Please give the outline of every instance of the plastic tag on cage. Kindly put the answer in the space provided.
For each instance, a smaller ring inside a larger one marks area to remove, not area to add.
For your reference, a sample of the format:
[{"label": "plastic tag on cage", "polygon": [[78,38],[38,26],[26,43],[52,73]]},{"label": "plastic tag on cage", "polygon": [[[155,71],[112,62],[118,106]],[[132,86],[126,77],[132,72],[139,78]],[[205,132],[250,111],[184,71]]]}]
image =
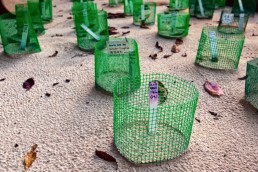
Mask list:
[{"label": "plastic tag on cage", "polygon": [[28,24],[24,24],[23,29],[21,42],[20,47],[22,50],[25,50],[27,42],[29,28]]},{"label": "plastic tag on cage", "polygon": [[244,31],[244,20],[245,14],[241,13],[239,17],[239,31]]},{"label": "plastic tag on cage", "polygon": [[133,4],[132,0],[129,0],[129,2],[130,12],[133,13]]},{"label": "plastic tag on cage", "polygon": [[110,40],[107,42],[108,48],[108,50],[110,54],[128,54],[130,50],[129,42],[125,40]]},{"label": "plastic tag on cage", "polygon": [[214,31],[210,31],[212,32],[209,32],[210,45],[212,58],[211,61],[216,62],[218,61],[217,45],[216,42],[216,32]]},{"label": "plastic tag on cage", "polygon": [[130,67],[129,68],[129,72],[131,77],[134,78],[136,77],[136,72],[135,74],[136,70],[136,54],[133,50],[133,52],[130,52],[129,55],[129,63]]},{"label": "plastic tag on cage", "polygon": [[178,7],[178,0],[175,0],[175,9],[179,8]]},{"label": "plastic tag on cage", "polygon": [[202,0],[198,0],[200,11],[202,16],[205,16],[203,5]]},{"label": "plastic tag on cage", "polygon": [[46,14],[46,5],[44,1],[42,1],[41,3],[40,1],[42,13],[42,16],[45,16]]},{"label": "plastic tag on cage", "polygon": [[233,24],[234,20],[234,14],[224,13],[222,16],[222,24],[224,24],[228,25]]},{"label": "plastic tag on cage", "polygon": [[100,37],[97,35],[92,31],[84,24],[81,24],[82,29],[83,29],[88,33],[95,39],[98,41],[100,40]]},{"label": "plastic tag on cage", "polygon": [[244,12],[244,9],[243,5],[242,0],[238,0],[239,6],[241,12]]},{"label": "plastic tag on cage", "polygon": [[149,98],[150,108],[149,125],[149,131],[150,133],[155,132],[156,128],[156,119],[158,103],[158,81],[153,81],[155,82],[150,82],[149,85],[150,89]]},{"label": "plastic tag on cage", "polygon": [[172,15],[172,24],[171,31],[173,34],[176,30],[177,14],[177,12],[173,12]]},{"label": "plastic tag on cage", "polygon": [[88,13],[86,7],[85,9],[85,5],[84,8],[82,12],[83,12],[83,16],[85,25],[88,25],[89,24],[88,17]]},{"label": "plastic tag on cage", "polygon": [[141,20],[145,20],[145,5],[143,3],[141,6]]}]

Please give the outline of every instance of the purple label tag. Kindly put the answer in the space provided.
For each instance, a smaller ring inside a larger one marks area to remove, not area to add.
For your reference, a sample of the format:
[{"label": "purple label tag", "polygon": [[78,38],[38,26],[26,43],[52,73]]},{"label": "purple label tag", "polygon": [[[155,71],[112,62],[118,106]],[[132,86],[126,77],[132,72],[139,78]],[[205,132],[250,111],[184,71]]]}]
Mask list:
[{"label": "purple label tag", "polygon": [[155,132],[156,128],[156,118],[158,102],[158,81],[153,81],[155,82],[151,82],[149,83],[150,91],[149,96],[150,108],[149,125],[149,132]]}]

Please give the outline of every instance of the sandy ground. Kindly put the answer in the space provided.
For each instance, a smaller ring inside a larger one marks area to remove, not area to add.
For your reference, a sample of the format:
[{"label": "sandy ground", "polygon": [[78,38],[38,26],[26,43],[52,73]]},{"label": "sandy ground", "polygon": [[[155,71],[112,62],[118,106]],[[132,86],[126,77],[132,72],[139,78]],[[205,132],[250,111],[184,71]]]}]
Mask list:
[{"label": "sandy ground", "polygon": [[[6,80],[0,83],[0,139],[0,172],[12,172],[23,171],[23,157],[34,143],[38,143],[38,157],[29,171],[45,172],[50,171],[56,172],[63,171],[71,172],[84,171],[116,171],[116,164],[106,162],[95,156],[95,149],[107,151],[118,160],[118,171],[124,172],[135,171],[157,171],[230,172],[253,172],[258,171],[258,112],[244,101],[244,81],[240,81],[236,78],[245,76],[246,62],[258,56],[258,42],[257,37],[250,36],[254,33],[258,34],[258,17],[251,18],[247,28],[245,44],[238,71],[217,71],[199,67],[194,65],[195,58],[202,27],[206,25],[217,25],[211,20],[199,20],[192,18],[189,36],[184,39],[184,43],[181,47],[181,52],[172,56],[168,59],[162,59],[163,54],[168,54],[174,41],[157,36],[157,25],[153,26],[148,31],[132,25],[132,18],[109,20],[109,25],[118,28],[120,32],[127,31],[120,28],[124,26],[130,26],[131,33],[127,36],[137,40],[139,48],[142,73],[167,73],[177,75],[194,82],[200,91],[200,96],[196,116],[201,122],[195,121],[189,149],[181,156],[173,160],[158,165],[138,166],[131,164],[118,153],[113,144],[113,131],[112,127],[113,115],[112,109],[113,105],[112,97],[104,95],[94,89],[94,56],[79,50],[76,45],[76,38],[72,19],[68,19],[72,3],[68,0],[54,0],[54,21],[46,26],[47,30],[45,35],[38,37],[43,52],[35,54],[13,57],[9,57],[2,53],[2,45],[0,49],[0,78],[6,78]],[[203,84],[207,78],[221,85],[226,94],[220,98],[213,98],[203,90]],[[159,54],[156,62],[147,57],[152,52],[157,51],[154,45],[157,40],[164,48],[164,53]],[[22,87],[22,83],[31,76],[35,79],[35,84],[30,91],[25,91]],[[104,7],[105,11],[122,12],[122,6],[114,8]],[[216,111],[221,117],[217,120],[207,112]],[[48,56],[53,54],[55,50],[59,51],[57,57],[49,58]],[[158,12],[165,11],[166,6],[158,7]],[[100,10],[103,3],[108,2],[97,0]],[[59,82],[59,86],[51,87],[54,82]],[[50,37],[58,33],[64,37]],[[187,52],[187,57],[180,57],[183,52]],[[71,58],[77,54],[84,54],[79,57]],[[65,79],[70,79],[70,83],[64,83]],[[50,93],[51,97],[46,97],[44,93]]]}]

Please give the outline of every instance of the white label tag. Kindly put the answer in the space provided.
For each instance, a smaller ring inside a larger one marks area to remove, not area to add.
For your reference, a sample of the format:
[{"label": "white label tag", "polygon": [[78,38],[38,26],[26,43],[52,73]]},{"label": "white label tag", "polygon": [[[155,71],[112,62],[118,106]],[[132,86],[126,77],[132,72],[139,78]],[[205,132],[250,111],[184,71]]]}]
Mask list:
[{"label": "white label tag", "polygon": [[46,5],[44,1],[42,3],[41,1],[41,6],[42,14],[43,18],[46,14]]},{"label": "white label tag", "polygon": [[149,122],[149,132],[155,132],[156,128],[156,119],[158,103],[158,81],[153,81],[155,82],[150,82],[149,85],[150,89],[149,98],[150,111]]},{"label": "white label tag", "polygon": [[141,6],[141,20],[145,20],[145,5],[143,3]]},{"label": "white label tag", "polygon": [[107,42],[108,48],[110,54],[128,54],[130,50],[130,48],[129,43],[125,40],[111,40]]},{"label": "white label tag", "polygon": [[95,39],[98,41],[100,40],[100,37],[97,35],[92,31],[84,24],[81,24],[81,27],[87,32]]},{"label": "white label tag", "polygon": [[24,24],[23,29],[21,42],[20,47],[22,50],[26,50],[25,49],[27,45],[27,41],[29,28],[28,24]]},{"label": "white label tag", "polygon": [[238,0],[239,6],[241,12],[244,12],[244,9],[243,5],[242,0]]},{"label": "white label tag", "polygon": [[205,16],[203,5],[202,0],[198,0],[200,11],[202,16]]},{"label": "white label tag", "polygon": [[211,31],[210,33],[209,31],[210,44],[212,59],[212,61],[217,62],[218,60],[217,46],[216,43],[216,33],[215,31]]},{"label": "white label tag", "polygon": [[239,17],[239,29],[240,31],[244,31],[244,20],[245,14],[241,13]]},{"label": "white label tag", "polygon": [[172,27],[171,30],[173,34],[176,30],[176,26],[177,16],[177,12],[174,12],[172,15]]},{"label": "white label tag", "polygon": [[232,14],[224,13],[222,16],[222,24],[226,24],[227,25],[235,23],[234,22],[234,14]]},{"label": "white label tag", "polygon": [[129,0],[130,12],[133,13],[133,4],[132,0]]},{"label": "white label tag", "polygon": [[84,6],[83,12],[83,16],[85,25],[89,25],[88,17],[88,13],[86,8]]}]

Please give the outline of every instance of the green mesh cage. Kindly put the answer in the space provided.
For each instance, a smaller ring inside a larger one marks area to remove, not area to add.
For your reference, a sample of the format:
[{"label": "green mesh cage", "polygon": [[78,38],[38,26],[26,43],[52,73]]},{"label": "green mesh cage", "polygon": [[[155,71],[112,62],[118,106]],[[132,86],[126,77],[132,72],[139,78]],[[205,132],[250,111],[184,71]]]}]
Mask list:
[{"label": "green mesh cage", "polygon": [[224,8],[226,3],[226,0],[215,0],[215,8]]},{"label": "green mesh cage", "polygon": [[84,3],[74,3],[72,10],[73,11],[73,15],[77,38],[77,43],[79,48],[86,51],[93,51],[94,49],[95,44],[102,40],[107,40],[109,36],[108,30],[107,15],[106,11],[99,11],[98,12],[96,3],[91,2],[88,2]]},{"label": "green mesh cage", "polygon": [[213,15],[215,7],[215,0],[196,0],[195,3],[195,7],[194,14],[196,18],[203,19],[208,19],[213,17]]},{"label": "green mesh cage", "polygon": [[[152,163],[157,163],[175,158],[184,152],[189,147],[191,133],[199,94],[197,89],[192,83],[177,77],[165,74],[151,74],[132,79],[130,78],[124,78],[117,81],[114,87],[114,142],[119,152],[130,161],[137,164]],[[158,88],[157,107],[150,106],[150,99],[154,97],[150,92],[150,82],[157,82]]]},{"label": "green mesh cage", "polygon": [[19,54],[23,54],[39,52],[41,51],[35,31],[33,27],[32,21],[28,10],[27,5],[16,5],[16,17],[8,13],[4,14],[0,16],[0,31],[3,45],[5,53],[12,55]]},{"label": "green mesh cage", "polygon": [[251,15],[252,17],[255,13],[256,9],[257,0],[234,0],[234,3],[232,9],[232,13],[236,14],[236,15],[241,13],[245,13]]},{"label": "green mesh cage", "polygon": [[194,16],[195,6],[196,0],[189,0],[189,10],[190,16]]},{"label": "green mesh cage", "polygon": [[113,86],[116,81],[121,78],[126,77],[132,77],[132,78],[140,76],[140,65],[139,60],[138,47],[136,41],[132,39],[122,38],[111,38],[105,43],[101,42],[95,45],[95,85],[97,89],[108,94],[113,94]]},{"label": "green mesh cage", "polygon": [[190,16],[188,12],[178,12],[174,11],[176,12],[167,12],[158,14],[158,34],[165,37],[172,38],[179,38],[184,37],[188,35],[189,26]]},{"label": "green mesh cage", "polygon": [[41,20],[40,7],[39,1],[32,0],[28,0],[27,3],[33,25],[34,28],[37,35],[41,35],[45,33],[45,31],[42,19]]},{"label": "green mesh cage", "polygon": [[124,14],[127,16],[132,16],[133,14],[133,0],[124,0]]},{"label": "green mesh cage", "polygon": [[197,54],[195,63],[205,67],[217,69],[237,69],[242,51],[244,43],[245,37],[243,33],[235,34],[227,34],[220,32],[218,32],[217,27],[211,26],[203,28],[201,37],[199,42],[199,46]]},{"label": "green mesh cage", "polygon": [[241,33],[245,32],[245,31],[248,21],[249,16],[247,14],[241,13],[241,14],[236,16],[232,13],[228,11],[223,11],[221,14],[218,30],[221,32],[226,33],[232,34],[237,33]]},{"label": "green mesh cage", "polygon": [[248,62],[247,63],[246,75],[247,77],[245,83],[245,92],[246,100],[250,102],[254,107],[258,109],[258,75],[258,60],[257,58]]},{"label": "green mesh cage", "polygon": [[133,20],[133,23],[136,25],[141,25],[143,23],[147,25],[153,25],[155,24],[156,14],[156,3],[152,2],[141,3],[139,2],[134,2]]},{"label": "green mesh cage", "polygon": [[189,0],[170,0],[169,3],[169,10],[173,10],[171,11],[177,10],[181,10],[189,8]]},{"label": "green mesh cage", "polygon": [[120,5],[124,3],[124,0],[109,0],[109,6],[113,7],[114,6]]},{"label": "green mesh cage", "polygon": [[44,23],[47,23],[52,21],[53,20],[52,7],[52,0],[39,0],[40,8],[41,17]]}]

